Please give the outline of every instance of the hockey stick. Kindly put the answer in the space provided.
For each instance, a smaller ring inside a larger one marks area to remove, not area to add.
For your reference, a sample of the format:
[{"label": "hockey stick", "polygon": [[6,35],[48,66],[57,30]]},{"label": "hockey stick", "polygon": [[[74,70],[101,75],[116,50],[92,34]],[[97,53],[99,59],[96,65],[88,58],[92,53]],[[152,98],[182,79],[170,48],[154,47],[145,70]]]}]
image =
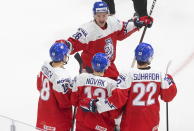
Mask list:
[{"label": "hockey stick", "polygon": [[[74,56],[74,57],[78,62],[80,66],[79,73],[82,73],[83,66],[83,62],[81,57],[79,53],[76,53]],[[93,73],[93,70],[88,66],[85,67],[87,73]]]},{"label": "hockey stick", "polygon": [[[142,34],[141,37],[139,44],[142,43],[144,37],[147,29],[147,26],[145,26]],[[153,0],[153,1],[149,14],[150,17],[152,13],[155,6],[156,0]],[[132,69],[135,65],[135,61],[136,63],[135,57],[132,62],[131,68],[132,66]]]},{"label": "hockey stick", "polygon": [[72,126],[71,131],[74,131],[75,118],[76,114],[77,107],[75,105],[73,111]]},{"label": "hockey stick", "polygon": [[166,102],[166,130],[169,131],[169,125],[168,112],[168,102]]},{"label": "hockey stick", "polygon": [[[168,102],[166,102],[166,130],[169,131],[169,120],[168,117],[169,119],[168,110]],[[167,65],[166,70],[166,75],[167,75],[169,67],[172,61],[170,60]]]},{"label": "hockey stick", "polygon": [[79,65],[79,73],[83,72],[82,71],[82,68],[83,62],[79,53],[76,53],[74,56],[74,58],[78,61]]},{"label": "hockey stick", "polygon": [[167,75],[170,64],[171,66],[172,60],[170,60],[167,65],[166,70],[166,75]]}]

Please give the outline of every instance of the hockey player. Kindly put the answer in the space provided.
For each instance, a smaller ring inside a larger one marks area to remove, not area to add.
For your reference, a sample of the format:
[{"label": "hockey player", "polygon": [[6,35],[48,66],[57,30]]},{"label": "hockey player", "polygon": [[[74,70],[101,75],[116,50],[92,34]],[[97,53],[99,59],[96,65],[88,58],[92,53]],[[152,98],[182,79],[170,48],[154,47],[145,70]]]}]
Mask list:
[{"label": "hockey player", "polygon": [[[111,89],[115,88],[117,84],[116,81],[113,80],[107,77],[103,77],[104,75],[104,71],[108,68],[109,64],[109,61],[105,53],[98,53],[93,56],[92,61],[92,67],[94,71],[93,74],[85,73],[83,73],[76,77],[75,84],[72,90],[71,99],[71,101],[73,105],[78,107],[76,117],[76,131],[113,131],[114,129],[115,124],[114,119],[114,115],[112,115],[116,112],[106,112],[101,114],[97,114],[89,111],[94,111],[91,107],[91,109],[87,108],[88,106],[88,101],[91,99],[103,98],[104,99],[111,95]],[[96,101],[92,101],[90,102],[94,102]]]},{"label": "hockey player", "polygon": [[41,69],[41,70],[37,78],[37,88],[40,93],[38,108],[37,122],[36,126],[47,131],[70,131],[72,119],[72,109],[70,101],[70,95],[71,91],[70,87],[71,83],[71,79],[68,73],[67,69],[66,69],[62,66],[67,63],[68,59],[68,54],[69,50],[67,46],[64,44],[60,43],[56,43],[51,46],[50,51],[50,56],[52,60],[51,62],[45,62]]},{"label": "hockey player", "polygon": [[[72,49],[71,54],[72,54],[78,51],[83,50],[81,57],[83,61],[83,69],[88,69],[87,72],[92,72],[91,64],[91,60],[94,54],[98,53],[99,52],[106,53],[110,61],[110,65],[108,69],[105,71],[104,76],[109,77],[116,79],[119,74],[116,67],[114,63],[114,61],[116,57],[116,47],[118,39],[120,41],[126,38],[138,30],[143,26],[146,26],[151,27],[153,20],[151,17],[146,17],[148,16],[141,17],[138,19],[132,19],[127,22],[122,22],[117,19],[113,16],[109,16],[109,11],[106,3],[101,1],[99,2],[95,2],[93,8],[93,10],[94,20],[81,26],[73,36],[68,39],[69,43],[73,44],[72,45]],[[62,40],[58,40],[57,42],[63,42]]]},{"label": "hockey player", "polygon": [[[139,17],[146,16],[148,15],[147,10],[147,0],[131,0],[133,1],[134,9],[136,13]],[[110,15],[114,15],[115,13],[115,5],[114,0],[101,0],[105,2],[106,2],[108,6],[110,11]]]},{"label": "hockey player", "polygon": [[[151,62],[154,51],[151,45],[146,43],[140,43],[135,50],[135,57],[137,61],[137,69],[131,69],[128,73],[120,75],[117,82],[118,86],[116,89],[112,90],[112,96],[106,99],[100,99],[96,104],[92,103],[88,108],[94,107],[94,110],[96,106],[99,113],[116,109],[121,107],[125,107],[123,113],[120,127],[122,131],[158,131],[159,119],[159,113],[160,107],[158,98],[160,97],[163,101],[168,102],[172,100],[176,95],[177,91],[176,86],[171,75],[162,73],[153,69],[149,66]],[[92,100],[95,101],[97,100]]]}]

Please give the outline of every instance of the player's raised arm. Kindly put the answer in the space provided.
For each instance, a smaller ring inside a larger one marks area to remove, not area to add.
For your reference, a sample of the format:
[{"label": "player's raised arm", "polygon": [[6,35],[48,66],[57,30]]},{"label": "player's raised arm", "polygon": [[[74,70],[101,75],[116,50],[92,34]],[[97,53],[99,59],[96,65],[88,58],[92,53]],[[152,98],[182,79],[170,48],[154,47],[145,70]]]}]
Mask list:
[{"label": "player's raised arm", "polygon": [[132,18],[126,22],[122,22],[122,29],[119,33],[118,31],[118,40],[122,40],[126,38],[138,30],[144,26],[147,26],[148,28],[152,28],[151,27],[153,23],[153,18],[151,17],[146,16],[142,16],[142,17],[137,16]]}]

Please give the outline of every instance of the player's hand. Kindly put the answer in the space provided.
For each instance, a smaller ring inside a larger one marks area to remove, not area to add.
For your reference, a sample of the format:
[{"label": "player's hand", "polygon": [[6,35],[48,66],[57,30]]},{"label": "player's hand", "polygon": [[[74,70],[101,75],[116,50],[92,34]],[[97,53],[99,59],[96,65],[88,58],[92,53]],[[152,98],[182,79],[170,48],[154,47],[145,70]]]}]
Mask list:
[{"label": "player's hand", "polygon": [[133,22],[134,20],[134,25],[139,28],[141,28],[143,26],[147,26],[149,28],[152,26],[153,22],[153,18],[150,16],[143,16],[141,17],[137,18],[139,17],[134,18]]},{"label": "player's hand", "polygon": [[55,43],[66,43],[66,40],[62,39],[58,40],[56,40]]},{"label": "player's hand", "polygon": [[65,43],[63,44],[67,45],[67,46],[69,49],[71,53],[72,49],[72,43],[66,40],[60,39],[62,40],[56,40],[55,43]]},{"label": "player's hand", "polygon": [[84,99],[80,101],[80,108],[85,112],[97,112],[96,102],[99,100],[97,99],[84,98]]}]

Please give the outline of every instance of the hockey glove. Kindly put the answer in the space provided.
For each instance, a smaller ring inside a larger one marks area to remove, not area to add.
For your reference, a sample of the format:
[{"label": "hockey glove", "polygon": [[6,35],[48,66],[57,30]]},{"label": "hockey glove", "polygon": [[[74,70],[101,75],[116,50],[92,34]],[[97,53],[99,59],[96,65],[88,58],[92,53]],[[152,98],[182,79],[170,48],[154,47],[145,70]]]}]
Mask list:
[{"label": "hockey glove", "polygon": [[60,39],[62,40],[56,40],[55,43],[64,43],[69,49],[71,53],[72,50],[72,43],[66,40]]},{"label": "hockey glove", "polygon": [[153,18],[149,16],[143,16],[141,17],[137,18],[139,17],[134,18],[134,20],[133,21],[135,26],[139,28],[141,28],[143,26],[147,26],[149,28],[152,26],[153,22]]},{"label": "hockey glove", "polygon": [[98,99],[94,99],[86,98],[80,101],[80,108],[85,112],[97,112],[96,101],[97,103]]}]

